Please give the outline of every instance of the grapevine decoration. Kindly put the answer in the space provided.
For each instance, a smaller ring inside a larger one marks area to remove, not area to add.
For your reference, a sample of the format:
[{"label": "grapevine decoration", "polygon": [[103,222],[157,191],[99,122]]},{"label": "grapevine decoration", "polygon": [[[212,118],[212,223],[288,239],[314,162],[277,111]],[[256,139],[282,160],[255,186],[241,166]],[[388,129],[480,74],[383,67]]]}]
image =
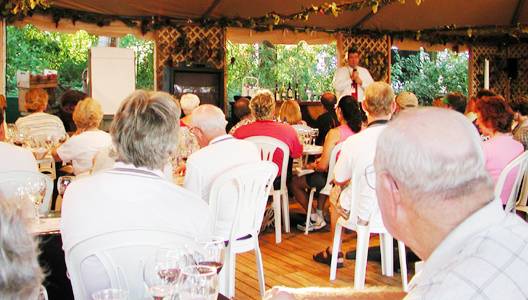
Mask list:
[{"label": "grapevine decoration", "polygon": [[47,0],[3,0],[0,6],[1,17],[5,17],[14,16],[20,15],[25,16],[32,11],[38,8],[46,9],[50,7],[50,2]]}]

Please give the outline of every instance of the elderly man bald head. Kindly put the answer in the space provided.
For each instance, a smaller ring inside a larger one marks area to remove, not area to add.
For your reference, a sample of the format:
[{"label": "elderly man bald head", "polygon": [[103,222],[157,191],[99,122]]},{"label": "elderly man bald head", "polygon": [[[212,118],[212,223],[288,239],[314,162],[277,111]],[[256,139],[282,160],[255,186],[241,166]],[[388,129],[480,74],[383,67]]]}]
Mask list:
[{"label": "elderly man bald head", "polygon": [[494,199],[493,184],[485,169],[485,160],[478,133],[474,127],[463,115],[450,110],[435,108],[403,110],[388,126],[379,137],[375,160],[377,197],[385,226],[394,237],[406,243],[425,263],[422,271],[415,276],[410,286],[409,299],[421,298],[466,299],[472,298],[505,299],[524,298],[528,293],[528,281],[524,275],[526,265],[523,258],[528,256],[528,225],[515,215],[505,213],[498,199]]}]

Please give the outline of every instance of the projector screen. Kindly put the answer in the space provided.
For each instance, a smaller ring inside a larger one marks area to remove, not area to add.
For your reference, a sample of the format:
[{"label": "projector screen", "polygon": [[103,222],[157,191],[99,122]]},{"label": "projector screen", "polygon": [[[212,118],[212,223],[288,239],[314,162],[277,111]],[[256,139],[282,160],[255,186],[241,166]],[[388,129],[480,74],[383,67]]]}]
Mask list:
[{"label": "projector screen", "polygon": [[96,47],[90,49],[89,77],[90,83],[90,96],[100,102],[105,115],[114,115],[123,99],[135,90],[135,54],[132,49],[109,47]]}]

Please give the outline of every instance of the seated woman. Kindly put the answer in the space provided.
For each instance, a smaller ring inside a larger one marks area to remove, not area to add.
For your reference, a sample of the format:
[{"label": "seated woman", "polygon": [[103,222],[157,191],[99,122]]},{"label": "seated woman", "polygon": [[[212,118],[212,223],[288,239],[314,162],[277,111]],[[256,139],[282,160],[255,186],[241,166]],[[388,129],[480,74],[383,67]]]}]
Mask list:
[{"label": "seated woman", "polygon": [[25,133],[30,137],[41,140],[47,139],[49,137],[59,139],[65,136],[66,132],[62,121],[56,116],[43,112],[47,109],[48,101],[48,94],[44,89],[40,88],[36,89],[30,89],[25,98],[25,108],[30,114],[24,117],[19,117],[15,123],[18,130]]},{"label": "seated woman", "polygon": [[19,205],[13,201],[6,199],[0,194],[0,226],[1,230],[0,247],[0,299],[39,299],[39,295],[41,284],[44,279],[44,275],[39,265],[38,258],[37,242],[29,232],[27,222],[31,220],[31,211],[28,206]]},{"label": "seated woman", "polygon": [[52,152],[53,156],[56,161],[72,162],[73,168],[73,172],[76,176],[88,174],[92,168],[93,160],[95,156],[100,150],[112,147],[112,141],[110,135],[103,131],[98,129],[103,116],[101,105],[95,100],[91,98],[87,98],[78,102],[73,112],[73,120],[77,128],[75,134]]},{"label": "seated woman", "polygon": [[[523,145],[514,139],[511,133],[511,128],[513,117],[513,111],[501,96],[495,96],[480,100],[476,103],[477,120],[477,124],[483,134],[489,136],[489,140],[483,142],[483,147],[486,163],[486,169],[496,184],[501,172],[507,165],[524,151]],[[501,196],[502,204],[505,205],[515,180],[513,171],[507,178],[502,191]]]},{"label": "seated woman", "polygon": [[312,130],[312,128],[306,125],[306,122],[302,120],[302,116],[299,104],[294,100],[287,100],[283,102],[279,111],[279,120],[290,125],[298,132],[302,130]]},{"label": "seated woman", "polygon": [[[315,187],[318,193],[324,187],[326,183],[330,157],[334,146],[340,143],[361,130],[362,122],[361,111],[357,102],[352,96],[344,96],[339,102],[336,112],[340,126],[330,130],[326,136],[321,157],[314,162],[305,167],[316,171],[315,172],[304,176],[294,177],[291,190],[296,199],[306,211],[307,209],[308,199],[308,193],[311,188]],[[326,198],[324,195],[319,195],[318,203],[316,213],[311,216],[313,222],[310,226],[309,231],[319,229],[327,225],[323,216],[323,210]],[[304,226],[299,225],[299,230],[305,230]]]}]

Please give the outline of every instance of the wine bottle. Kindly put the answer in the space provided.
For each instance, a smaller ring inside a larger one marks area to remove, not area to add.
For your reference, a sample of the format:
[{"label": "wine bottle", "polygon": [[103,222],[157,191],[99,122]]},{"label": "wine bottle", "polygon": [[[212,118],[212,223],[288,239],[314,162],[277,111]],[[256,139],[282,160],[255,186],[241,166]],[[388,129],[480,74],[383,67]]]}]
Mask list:
[{"label": "wine bottle", "polygon": [[288,99],[292,99],[294,95],[293,96],[293,91],[291,87],[291,83],[288,83],[287,96]]},{"label": "wine bottle", "polygon": [[294,98],[295,100],[299,100],[299,87],[297,83],[294,90]]},{"label": "wine bottle", "polygon": [[284,83],[281,88],[281,100],[287,100],[287,94],[286,90],[284,86]]},{"label": "wine bottle", "polygon": [[274,96],[276,101],[279,101],[280,99],[280,95],[278,85],[278,83],[275,84]]}]

